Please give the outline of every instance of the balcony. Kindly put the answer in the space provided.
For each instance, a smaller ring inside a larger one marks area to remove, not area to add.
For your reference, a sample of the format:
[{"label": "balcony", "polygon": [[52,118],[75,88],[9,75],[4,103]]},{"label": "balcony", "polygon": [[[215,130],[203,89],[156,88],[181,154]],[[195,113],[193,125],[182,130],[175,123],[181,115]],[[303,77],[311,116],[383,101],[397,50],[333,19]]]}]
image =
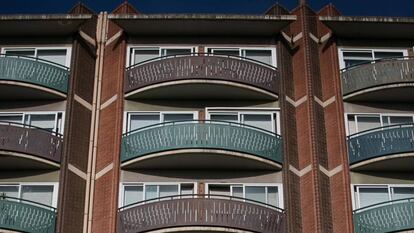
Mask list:
[{"label": "balcony", "polygon": [[411,57],[404,57],[406,58],[383,59],[350,67],[347,68],[341,71],[342,88],[344,100],[353,101],[400,101],[409,102],[414,100],[412,93],[414,85],[414,59]]},{"label": "balcony", "polygon": [[121,153],[121,160],[124,168],[148,169],[189,168],[244,169],[260,169],[273,170],[281,168],[282,160],[282,140],[280,136],[274,133],[251,126],[235,123],[216,121],[202,120],[194,121],[179,121],[163,123],[146,127],[129,132],[123,135]]},{"label": "balcony", "polygon": [[52,169],[59,168],[62,151],[63,139],[62,135],[57,134],[43,129],[21,124],[5,122],[0,122],[0,159],[1,157],[0,169]]},{"label": "balcony", "polygon": [[355,233],[370,233],[374,232],[376,233],[397,232],[414,229],[414,199],[412,198],[410,199],[403,199],[386,202],[381,203],[365,207],[354,211],[353,217],[354,221]]},{"label": "balcony", "polygon": [[251,200],[227,196],[211,195],[184,195],[180,196],[173,196],[149,200],[137,203],[120,208],[118,215],[118,233],[133,233],[144,232],[161,229],[187,227],[204,227],[204,233],[212,228],[237,229],[253,232],[268,233],[280,233],[284,232],[284,211],[276,207]]},{"label": "balcony", "polygon": [[12,197],[0,196],[0,229],[31,233],[55,233],[56,209],[42,204],[21,199],[13,198]]},{"label": "balcony", "polygon": [[173,98],[178,99],[268,99],[275,100],[279,91],[279,73],[275,67],[253,60],[241,57],[206,54],[190,54],[186,55],[179,55],[167,56],[149,60],[132,66],[126,69],[125,87],[125,97],[129,99],[139,98],[142,99],[169,99]]},{"label": "balcony", "polygon": [[64,99],[66,96],[68,86],[69,72],[69,68],[60,65],[52,62],[36,58],[20,56],[4,55],[0,55],[0,99]]},{"label": "balcony", "polygon": [[348,150],[351,169],[378,170],[389,170],[412,171],[412,165],[414,161],[414,124],[403,124],[399,125],[394,125],[376,128],[348,136]]}]

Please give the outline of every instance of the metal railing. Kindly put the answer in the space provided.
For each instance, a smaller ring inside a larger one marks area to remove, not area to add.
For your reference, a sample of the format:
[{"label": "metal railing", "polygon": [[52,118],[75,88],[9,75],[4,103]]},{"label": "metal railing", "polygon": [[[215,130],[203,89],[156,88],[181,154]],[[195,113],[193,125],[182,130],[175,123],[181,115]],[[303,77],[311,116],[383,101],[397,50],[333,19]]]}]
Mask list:
[{"label": "metal railing", "polygon": [[30,233],[55,233],[55,228],[57,212],[55,208],[39,203],[27,200],[12,197],[8,197],[4,195],[0,195],[0,229],[6,229]]},{"label": "metal railing", "polygon": [[192,53],[188,54],[170,55],[151,59],[138,63],[126,68],[125,92],[127,93],[140,88],[151,85],[165,82],[181,80],[192,80],[196,79],[207,80],[219,80],[230,81],[250,85],[270,92],[276,94],[279,92],[279,73],[275,67],[265,63],[255,60],[239,56],[227,55],[219,55],[207,53]]},{"label": "metal railing", "polygon": [[14,81],[28,83],[37,85],[49,88],[65,94],[67,93],[68,83],[70,72],[68,67],[49,61],[33,57],[16,55],[12,55],[0,54],[0,80]]},{"label": "metal railing", "polygon": [[355,233],[377,233],[396,232],[406,230],[414,229],[414,198],[405,198],[407,199],[402,199],[379,203],[355,210],[353,215],[354,223]]},{"label": "metal railing", "polygon": [[123,233],[141,232],[172,227],[188,226],[227,227],[255,232],[272,233],[280,233],[284,232],[284,210],[277,207],[253,200],[223,195],[197,194],[190,194],[188,195],[179,195],[157,198],[135,203],[120,208],[118,214],[118,232]]},{"label": "metal railing", "polygon": [[128,132],[122,136],[121,161],[124,162],[142,156],[153,153],[179,149],[217,149],[245,153],[261,157],[275,162],[282,163],[282,140],[281,136],[269,131],[247,125],[223,121],[199,120],[194,120],[190,121],[178,121],[162,123],[145,127]]},{"label": "metal railing", "polygon": [[63,142],[63,135],[44,129],[25,124],[0,121],[0,150],[9,151],[32,155],[38,157],[52,161],[60,164]]},{"label": "metal railing", "polygon": [[362,63],[345,68],[341,70],[342,87],[343,95],[347,95],[368,88],[392,84],[405,83],[414,83],[414,57],[396,57],[394,58],[390,58],[380,59]]}]

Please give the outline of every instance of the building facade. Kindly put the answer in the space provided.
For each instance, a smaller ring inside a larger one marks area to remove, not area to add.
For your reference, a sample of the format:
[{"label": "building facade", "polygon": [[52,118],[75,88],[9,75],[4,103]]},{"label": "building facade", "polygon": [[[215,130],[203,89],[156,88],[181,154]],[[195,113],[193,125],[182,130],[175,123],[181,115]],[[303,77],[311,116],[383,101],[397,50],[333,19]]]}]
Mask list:
[{"label": "building facade", "polygon": [[414,18],[344,17],[331,4],[316,12],[303,3],[290,12],[276,4],[261,15],[160,14],[150,15],[141,13],[128,3],[124,3],[111,13],[95,13],[80,3],[66,15],[0,15],[0,232],[59,233],[218,232],[257,232],[272,233],[295,232],[401,232],[414,230],[414,107],[413,102],[414,64],[413,60]]}]

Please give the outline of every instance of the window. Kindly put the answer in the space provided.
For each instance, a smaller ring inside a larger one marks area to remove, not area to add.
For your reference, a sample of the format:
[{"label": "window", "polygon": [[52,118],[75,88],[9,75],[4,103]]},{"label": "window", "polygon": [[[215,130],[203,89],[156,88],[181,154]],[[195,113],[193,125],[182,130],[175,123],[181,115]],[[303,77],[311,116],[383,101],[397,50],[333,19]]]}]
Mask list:
[{"label": "window", "polygon": [[127,127],[126,132],[156,124],[164,122],[182,121],[193,120],[197,119],[197,112],[128,112],[127,115]]},{"label": "window", "polygon": [[130,61],[129,64],[132,65],[143,62],[148,60],[153,59],[164,56],[189,54],[196,52],[196,51],[195,47],[133,47],[129,49],[130,57],[129,56]]},{"label": "window", "polygon": [[8,122],[13,123],[24,124],[32,126],[41,128],[52,132],[63,133],[63,112],[54,112],[56,113],[44,112],[46,113],[39,112],[33,113],[28,112],[24,113],[0,113],[0,122]]},{"label": "window", "polygon": [[124,206],[138,202],[146,200],[171,196],[180,195],[189,195],[194,194],[194,183],[177,183],[175,184],[123,184],[122,189],[123,189],[122,200],[121,204]]},{"label": "window", "polygon": [[208,184],[208,194],[213,195],[226,196],[230,196],[242,198],[260,202],[268,204],[279,207],[281,202],[281,191],[279,186],[275,185],[266,185],[244,184]]},{"label": "window", "polygon": [[355,207],[356,209],[361,208],[372,205],[393,200],[408,198],[414,198],[414,186],[408,186],[386,185],[358,185],[354,187],[354,191]]},{"label": "window", "polygon": [[11,197],[20,198],[26,200],[32,201],[46,205],[51,206],[56,206],[57,198],[57,184],[25,184],[0,184],[0,193],[4,193],[6,196]]},{"label": "window", "polygon": [[268,48],[208,48],[206,52],[211,53],[218,55],[222,55],[239,56],[247,58],[261,62],[269,65],[276,66],[276,61],[275,53],[274,49]]},{"label": "window", "polygon": [[279,133],[278,120],[278,112],[274,111],[267,111],[255,110],[257,111],[249,110],[222,110],[208,109],[207,118],[214,121],[222,121],[238,123],[248,125],[269,131]]},{"label": "window", "polygon": [[399,124],[405,124],[414,123],[414,115],[402,115],[380,114],[347,114],[347,126],[349,135],[359,132],[379,127]]},{"label": "window", "polygon": [[65,66],[69,67],[70,65],[70,49],[68,48],[57,47],[55,48],[44,48],[38,47],[40,48],[5,48],[3,51],[4,54],[9,55],[13,55],[26,56],[33,57],[49,61]]},{"label": "window", "polygon": [[405,50],[375,49],[340,49],[339,52],[340,60],[340,64],[341,68],[344,68],[352,66],[373,61],[373,60],[389,58],[393,58],[407,56],[407,51]]}]

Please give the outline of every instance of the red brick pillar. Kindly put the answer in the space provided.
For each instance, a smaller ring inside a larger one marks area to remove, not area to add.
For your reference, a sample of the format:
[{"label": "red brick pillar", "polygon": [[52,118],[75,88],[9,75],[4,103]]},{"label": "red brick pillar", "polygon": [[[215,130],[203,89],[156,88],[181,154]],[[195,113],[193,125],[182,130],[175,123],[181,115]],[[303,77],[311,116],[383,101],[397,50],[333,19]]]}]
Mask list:
[{"label": "red brick pillar", "polygon": [[[282,90],[280,98],[282,110],[282,132],[284,143],[284,170],[285,204],[287,216],[287,232],[320,232],[324,233],[333,232],[353,232],[351,207],[349,174],[343,118],[342,98],[340,89],[339,70],[337,65],[336,46],[327,43],[325,34],[326,30],[320,23],[317,15],[306,5],[302,4],[292,12],[297,18],[284,33],[285,42],[281,42],[279,47],[280,63],[280,69],[282,77],[281,86]],[[286,40],[287,36],[291,36],[292,40]]]}]

